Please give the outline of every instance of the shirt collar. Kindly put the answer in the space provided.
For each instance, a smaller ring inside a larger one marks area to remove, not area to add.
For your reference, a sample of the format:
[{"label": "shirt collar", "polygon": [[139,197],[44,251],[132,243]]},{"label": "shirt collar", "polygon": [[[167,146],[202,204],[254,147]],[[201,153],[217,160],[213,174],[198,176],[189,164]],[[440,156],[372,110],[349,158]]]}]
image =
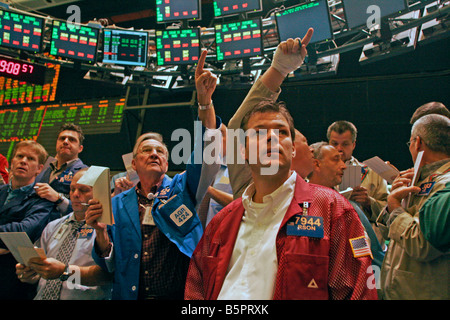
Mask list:
[{"label": "shirt collar", "polygon": [[13,190],[12,187],[11,180],[8,184],[8,192],[17,192],[26,193],[30,191],[33,187],[35,183],[35,181],[32,183],[28,185],[21,187],[17,189]]},{"label": "shirt collar", "polygon": [[272,202],[276,204],[273,209],[273,215],[277,212],[279,207],[283,205],[282,198],[294,191],[296,183],[297,174],[294,170],[289,178],[277,189],[270,194],[263,196],[263,203],[255,203],[252,199],[255,193],[255,188],[254,183],[251,183],[244,192],[242,196],[242,204],[247,211],[250,206],[263,207],[267,205]]},{"label": "shirt collar", "polygon": [[[75,159],[68,161],[62,165],[60,169],[58,170],[63,170],[64,169],[68,166],[72,165],[72,164],[78,160],[78,158],[75,158]],[[49,164],[52,169],[52,171],[55,171],[59,169],[57,169],[57,164],[58,160],[56,158],[56,160],[52,162]]]},{"label": "shirt collar", "polygon": [[442,166],[449,162],[450,160],[449,158],[441,160],[435,162],[424,165],[421,169],[420,173],[420,177],[418,181],[420,181],[424,179],[436,171]]}]

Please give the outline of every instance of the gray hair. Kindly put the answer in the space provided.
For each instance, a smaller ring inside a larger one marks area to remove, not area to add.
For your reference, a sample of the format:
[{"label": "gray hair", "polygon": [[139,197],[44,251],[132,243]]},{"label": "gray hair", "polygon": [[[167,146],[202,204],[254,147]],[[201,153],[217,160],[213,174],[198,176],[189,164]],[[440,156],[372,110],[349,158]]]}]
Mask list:
[{"label": "gray hair", "polygon": [[168,149],[166,145],[163,141],[163,138],[161,134],[154,132],[148,132],[139,136],[134,146],[133,151],[133,159],[137,155],[139,147],[145,140],[155,140],[161,143],[165,149],[167,158],[169,157],[169,154]]},{"label": "gray hair", "polygon": [[322,149],[325,146],[329,145],[329,143],[324,141],[320,141],[312,144],[310,146],[313,150],[313,155],[314,159],[321,160],[323,156]]},{"label": "gray hair", "polygon": [[355,142],[357,137],[357,129],[354,124],[348,121],[342,120],[338,121],[336,121],[329,126],[327,130],[327,139],[330,140],[331,132],[334,131],[339,134],[342,134],[348,130],[351,133],[352,137],[352,142]]},{"label": "gray hair", "polygon": [[411,137],[419,136],[424,142],[431,151],[445,154],[450,156],[450,119],[442,115],[434,114],[430,114],[422,117],[415,122],[412,128],[411,133]]}]

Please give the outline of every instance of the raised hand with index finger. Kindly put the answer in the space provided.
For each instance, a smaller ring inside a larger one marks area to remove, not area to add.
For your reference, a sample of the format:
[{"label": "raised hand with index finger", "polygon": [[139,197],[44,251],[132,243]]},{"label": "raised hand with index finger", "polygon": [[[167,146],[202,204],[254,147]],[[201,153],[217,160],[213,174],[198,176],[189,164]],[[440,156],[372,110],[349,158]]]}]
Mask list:
[{"label": "raised hand with index finger", "polygon": [[312,37],[314,32],[313,28],[309,28],[303,39],[298,38],[294,39],[291,38],[287,40],[280,43],[277,48],[273,57],[272,66],[274,68],[281,74],[285,77],[291,72],[295,71],[297,69],[302,65],[303,61],[307,54],[307,47]]},{"label": "raised hand with index finger", "polygon": [[204,70],[204,65],[206,58],[207,54],[207,50],[203,50],[199,59],[195,73],[195,82],[196,86],[198,103],[201,105],[208,105],[211,103],[212,95],[215,90],[217,81],[217,77],[208,70]]}]

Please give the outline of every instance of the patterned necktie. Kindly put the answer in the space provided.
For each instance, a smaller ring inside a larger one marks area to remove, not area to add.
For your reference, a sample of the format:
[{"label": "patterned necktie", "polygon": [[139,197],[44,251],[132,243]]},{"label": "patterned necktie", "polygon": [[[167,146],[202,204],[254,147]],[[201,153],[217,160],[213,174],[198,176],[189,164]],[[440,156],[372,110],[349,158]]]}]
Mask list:
[{"label": "patterned necktie", "polygon": [[[69,229],[67,236],[65,237],[55,259],[67,265],[72,255],[78,236],[78,231],[80,227],[84,224],[84,221],[80,221],[70,220],[69,225],[70,231]],[[59,300],[60,294],[62,287],[62,282],[58,277],[57,279],[47,280],[47,281],[42,293],[41,300]]]}]

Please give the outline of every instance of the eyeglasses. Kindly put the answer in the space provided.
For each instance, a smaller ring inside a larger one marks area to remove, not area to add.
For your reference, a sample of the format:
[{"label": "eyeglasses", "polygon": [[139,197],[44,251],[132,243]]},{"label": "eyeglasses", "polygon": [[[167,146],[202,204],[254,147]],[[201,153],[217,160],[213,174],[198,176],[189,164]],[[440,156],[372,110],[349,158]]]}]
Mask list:
[{"label": "eyeglasses", "polygon": [[406,144],[408,147],[409,148],[412,142],[413,142],[418,139],[417,138],[417,137],[407,142]]}]

